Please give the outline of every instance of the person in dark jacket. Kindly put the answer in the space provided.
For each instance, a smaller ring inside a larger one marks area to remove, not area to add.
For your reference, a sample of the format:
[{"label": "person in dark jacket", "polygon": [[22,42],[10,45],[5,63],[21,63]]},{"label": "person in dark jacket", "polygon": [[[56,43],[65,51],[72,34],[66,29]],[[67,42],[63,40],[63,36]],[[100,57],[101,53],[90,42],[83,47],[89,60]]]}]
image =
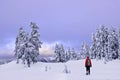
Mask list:
[{"label": "person in dark jacket", "polygon": [[92,67],[92,63],[90,58],[88,57],[90,56],[87,56],[85,62],[86,71],[86,75],[90,75],[90,67]]}]

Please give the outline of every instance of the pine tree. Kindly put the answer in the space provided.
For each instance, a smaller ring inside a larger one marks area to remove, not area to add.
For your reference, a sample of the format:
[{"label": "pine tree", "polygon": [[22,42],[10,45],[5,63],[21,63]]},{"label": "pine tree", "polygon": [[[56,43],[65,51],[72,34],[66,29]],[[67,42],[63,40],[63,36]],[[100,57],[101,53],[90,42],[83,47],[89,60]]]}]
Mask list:
[{"label": "pine tree", "polygon": [[31,32],[30,41],[34,46],[35,47],[32,52],[32,59],[33,63],[37,62],[38,60],[38,58],[37,58],[39,55],[39,48],[41,48],[42,41],[41,43],[40,39],[40,35],[38,31],[39,28],[38,27],[35,23],[31,22],[30,27],[31,25],[32,31]]},{"label": "pine tree", "polygon": [[84,59],[87,57],[85,56],[89,56],[89,50],[90,50],[88,45],[84,42],[83,41],[81,52],[81,58]]},{"label": "pine tree", "polygon": [[72,56],[71,54],[71,50],[72,49],[68,48],[68,52],[67,50],[69,57],[68,55],[69,59],[70,61]]},{"label": "pine tree", "polygon": [[60,45],[56,44],[55,49],[55,51],[54,51],[56,54],[56,61],[59,62],[66,62],[66,55],[65,50],[62,44]]},{"label": "pine tree", "polygon": [[96,59],[101,59],[101,51],[100,38],[100,32],[97,28],[95,35],[96,41],[96,53],[95,56],[96,54]]},{"label": "pine tree", "polygon": [[106,61],[119,58],[120,52],[119,50],[120,46],[119,48],[120,44],[120,39],[119,41],[120,37],[119,39],[120,35],[119,36],[120,32],[120,30],[118,34],[114,28],[109,29],[111,30],[109,32],[108,29],[106,27],[102,26],[101,25],[100,29],[97,29],[95,35],[93,33],[92,38],[92,43],[90,49],[90,54],[91,58],[104,59],[105,61],[106,63]]},{"label": "pine tree", "polygon": [[120,29],[119,27],[118,38],[119,47],[118,52],[118,57],[120,60]]},{"label": "pine tree", "polygon": [[80,60],[81,58],[80,52],[77,52],[77,60]]},{"label": "pine tree", "polygon": [[59,61],[64,62],[66,61],[65,53],[65,50],[62,44],[61,44],[60,48],[61,60]]},{"label": "pine tree", "polygon": [[20,28],[19,31],[19,33],[16,39],[15,54],[15,55],[17,59],[17,63],[19,63],[19,59],[21,59],[25,65],[26,62],[29,68],[30,67],[31,62],[36,63],[38,60],[39,52],[39,48],[41,48],[41,44],[43,43],[39,40],[40,34],[39,36],[38,29],[39,29],[36,24],[31,22],[30,27],[31,25],[32,31],[30,36],[27,34],[26,33],[23,29],[24,28]]},{"label": "pine tree", "polygon": [[24,64],[26,60],[28,67],[30,67],[31,62],[33,62],[34,53],[33,52],[35,48],[35,47],[28,39],[28,41],[25,45],[24,57],[23,58]]},{"label": "pine tree", "polygon": [[24,65],[26,60],[28,66],[29,68],[32,61],[33,65],[35,63],[38,61],[39,52],[39,48],[41,48],[41,45],[42,43],[39,38],[40,36],[38,30],[39,29],[37,25],[35,23],[31,22],[30,25],[32,29],[31,34],[28,40],[25,44],[25,49],[23,59]]},{"label": "pine tree", "polygon": [[56,61],[59,62],[60,62],[61,54],[60,53],[60,49],[58,44],[56,44],[55,49],[55,51],[54,51],[56,54]]},{"label": "pine tree", "polygon": [[109,34],[109,59],[117,59],[118,57],[118,51],[119,47],[118,36],[116,30],[112,27]]},{"label": "pine tree", "polygon": [[108,54],[108,36],[109,32],[108,34],[108,29],[103,26],[101,26],[100,33],[101,33],[100,37],[101,47],[102,50],[100,51],[102,52],[101,57],[103,59],[106,61],[107,61],[108,56],[107,52]]},{"label": "pine tree", "polygon": [[71,53],[71,60],[77,60],[77,54],[74,49],[75,48],[72,48]]},{"label": "pine tree", "polygon": [[109,32],[108,39],[108,59],[111,60],[112,60],[112,53],[111,52],[113,51],[111,47],[112,45],[112,36]]},{"label": "pine tree", "polygon": [[106,61],[108,50],[108,36],[109,32],[108,34],[108,29],[106,28],[102,25],[99,30],[98,28],[95,35],[96,45],[96,49],[95,47],[96,51],[95,49],[96,53],[95,54],[97,59],[105,59]]},{"label": "pine tree", "polygon": [[96,41],[95,34],[92,34],[92,44],[90,48],[90,55],[92,59],[95,59],[96,57],[97,49],[96,51],[97,47],[97,43],[96,45],[97,42]]},{"label": "pine tree", "polygon": [[65,56],[66,61],[65,62],[69,61],[70,59],[70,53],[69,55],[68,51],[66,51]]},{"label": "pine tree", "polygon": [[28,38],[27,34],[26,33],[23,29],[24,28],[20,28],[19,31],[19,32],[16,38],[15,47],[15,55],[17,59],[17,63],[19,63],[19,59],[23,59],[22,58],[24,54],[25,46],[24,45]]}]

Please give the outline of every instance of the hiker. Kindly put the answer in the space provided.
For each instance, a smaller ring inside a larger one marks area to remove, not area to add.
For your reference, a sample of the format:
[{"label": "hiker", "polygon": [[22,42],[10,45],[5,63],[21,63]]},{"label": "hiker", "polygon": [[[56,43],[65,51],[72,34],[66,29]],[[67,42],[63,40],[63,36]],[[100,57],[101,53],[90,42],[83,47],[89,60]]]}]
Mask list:
[{"label": "hiker", "polygon": [[86,75],[90,75],[90,67],[92,67],[92,63],[90,58],[88,57],[90,56],[87,56],[85,62],[86,71]]}]

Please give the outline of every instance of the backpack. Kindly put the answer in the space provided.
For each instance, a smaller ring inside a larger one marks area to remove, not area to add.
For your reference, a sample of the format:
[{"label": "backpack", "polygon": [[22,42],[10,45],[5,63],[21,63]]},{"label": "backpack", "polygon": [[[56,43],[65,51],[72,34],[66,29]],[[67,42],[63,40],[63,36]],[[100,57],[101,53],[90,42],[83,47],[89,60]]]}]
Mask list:
[{"label": "backpack", "polygon": [[88,59],[87,64],[87,66],[90,66],[91,64],[90,59]]}]

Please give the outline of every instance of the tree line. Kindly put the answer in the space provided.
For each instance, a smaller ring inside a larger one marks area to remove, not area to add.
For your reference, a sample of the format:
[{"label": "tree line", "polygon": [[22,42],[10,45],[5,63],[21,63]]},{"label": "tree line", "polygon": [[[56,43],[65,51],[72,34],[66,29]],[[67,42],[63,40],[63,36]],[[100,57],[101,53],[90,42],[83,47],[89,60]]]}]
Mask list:
[{"label": "tree line", "polygon": [[[55,47],[54,51],[55,55],[54,58],[55,58],[54,62],[66,62],[70,60],[77,60],[84,59],[87,57],[85,56],[90,56],[91,59],[96,59],[100,60],[101,59],[105,61],[108,61],[116,59],[120,59],[120,28],[118,31],[114,28],[112,27],[109,29],[102,25],[101,27],[97,29],[95,33],[92,34],[92,40],[90,45],[89,45],[85,42],[84,41],[81,47],[81,49],[78,53],[74,48],[68,48],[66,51],[62,44],[56,44]],[[42,43],[40,39],[39,27],[36,24],[32,22],[30,23],[31,31],[29,35],[27,32],[26,33],[22,27],[19,30],[19,32],[16,38],[15,47],[15,56],[18,64],[20,59],[21,61],[22,59],[22,63],[28,65],[29,68],[31,64],[31,63],[35,63],[38,62],[39,58],[39,50],[41,47]]]},{"label": "tree line", "polygon": [[55,49],[56,57],[56,61],[61,62],[67,61],[70,60],[75,60],[84,59],[87,57],[85,56],[90,56],[91,59],[95,59],[100,60],[108,61],[116,59],[120,59],[120,28],[118,31],[114,28],[112,27],[109,29],[102,25],[103,26],[99,26],[101,27],[97,29],[95,33],[92,34],[92,40],[90,45],[89,45],[85,42],[83,42],[81,47],[81,51],[78,53],[73,49],[75,48],[71,49],[69,47],[69,49],[65,51],[63,45],[59,46],[61,45],[56,44]]}]

